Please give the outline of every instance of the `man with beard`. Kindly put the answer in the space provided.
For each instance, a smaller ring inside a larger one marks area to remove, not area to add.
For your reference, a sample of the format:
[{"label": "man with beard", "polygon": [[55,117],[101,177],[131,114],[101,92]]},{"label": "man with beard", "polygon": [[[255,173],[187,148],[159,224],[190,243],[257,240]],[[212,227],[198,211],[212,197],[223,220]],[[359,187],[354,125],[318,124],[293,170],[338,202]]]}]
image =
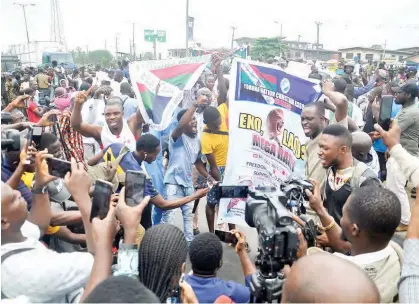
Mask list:
[{"label": "man with beard", "polygon": [[[330,242],[330,246],[337,251],[334,255],[347,260],[361,267],[374,281],[380,293],[381,302],[386,303],[397,301],[398,291],[398,282],[400,278],[403,250],[391,240],[401,219],[401,208],[397,196],[389,190],[376,186],[368,186],[359,188],[350,195],[343,209],[343,215],[339,222],[341,227],[337,223],[334,217],[329,214],[320,197],[320,191],[318,183],[314,183],[314,189],[313,193],[306,189],[306,193],[309,198],[311,208],[316,212],[319,217]],[[319,254],[320,249],[313,247],[307,250],[305,238],[300,236],[299,256],[315,254]]]},{"label": "man with beard", "polygon": [[338,125],[330,125],[324,129],[319,140],[319,157],[321,166],[327,170],[325,178],[325,182],[323,197],[324,201],[329,213],[338,223],[342,216],[342,209],[352,191],[360,187],[373,184],[380,185],[377,175],[364,163],[357,160],[352,156],[352,138],[350,133],[345,127]]},{"label": "man with beard", "polygon": [[139,110],[125,121],[123,118],[123,111],[122,100],[118,97],[113,97],[109,98],[104,111],[105,120],[106,124],[104,126],[87,124],[82,121],[81,108],[86,101],[90,93],[91,89],[86,92],[79,92],[75,97],[75,105],[71,115],[71,127],[79,132],[86,137],[92,137],[100,144],[106,147],[113,143],[120,143],[128,147],[130,151],[135,151],[136,145],[135,137],[139,138],[141,136],[142,126],[144,122],[143,118]]},{"label": "man with beard", "polygon": [[[327,125],[327,120],[325,116],[325,104],[320,102],[317,102],[306,105],[304,108],[301,115],[301,125],[306,136],[311,139],[306,144],[306,164],[305,173],[307,178],[318,180],[322,188],[326,170],[321,165],[318,155],[319,149],[318,143],[323,130]],[[348,108],[348,101],[343,93],[346,88],[346,83],[344,79],[337,79],[334,84],[326,82],[323,87],[324,94],[332,101],[336,108],[335,113],[335,123],[343,125],[347,128],[348,122],[347,114]]]}]

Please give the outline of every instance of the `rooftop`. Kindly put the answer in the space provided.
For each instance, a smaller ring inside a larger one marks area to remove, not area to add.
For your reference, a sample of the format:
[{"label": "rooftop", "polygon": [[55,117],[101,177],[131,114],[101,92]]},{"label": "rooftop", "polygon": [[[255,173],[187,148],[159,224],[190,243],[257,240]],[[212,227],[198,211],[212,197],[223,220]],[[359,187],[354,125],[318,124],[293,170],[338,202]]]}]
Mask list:
[{"label": "rooftop", "polygon": [[[344,51],[357,50],[370,51],[374,52],[381,51],[385,51],[382,49],[374,48],[370,47],[356,46],[354,47],[344,48],[338,49],[338,51]],[[398,50],[394,50],[386,49],[385,52],[389,53],[393,53],[403,55],[410,55],[413,53],[411,52]]]}]

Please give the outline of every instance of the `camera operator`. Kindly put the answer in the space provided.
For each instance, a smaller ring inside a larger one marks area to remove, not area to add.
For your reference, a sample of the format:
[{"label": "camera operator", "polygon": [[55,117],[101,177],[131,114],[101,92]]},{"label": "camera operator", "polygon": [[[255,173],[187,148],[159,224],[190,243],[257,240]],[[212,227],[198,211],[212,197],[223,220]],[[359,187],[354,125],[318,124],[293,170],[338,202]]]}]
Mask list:
[{"label": "camera operator", "polygon": [[247,253],[246,248],[246,240],[244,234],[235,230],[230,231],[237,238],[238,242],[235,249],[240,259],[247,286],[231,281],[225,281],[217,277],[217,272],[222,266],[223,247],[218,237],[212,233],[203,233],[196,236],[191,243],[189,250],[189,254],[192,267],[192,274],[186,275],[185,279],[191,286],[194,291],[197,298],[200,303],[213,303],[219,296],[224,295],[230,297],[232,301],[238,303],[249,302],[250,298],[250,285],[251,275],[256,272],[256,268]]},{"label": "camera operator", "polygon": [[[352,193],[343,207],[340,227],[324,206],[320,196],[319,184],[314,182],[314,192],[306,191],[311,207],[319,217],[332,248],[342,253],[335,252],[334,255],[352,262],[364,269],[376,284],[381,296],[381,301],[387,303],[392,301],[398,296],[397,284],[400,278],[402,255],[402,249],[391,240],[398,226],[401,215],[401,208],[400,203],[395,194],[388,190],[378,186],[367,186],[359,188]],[[308,253],[315,253],[321,249],[313,247],[308,249]],[[299,238],[302,251],[304,250],[304,238]],[[304,255],[303,251],[299,255]]]},{"label": "camera operator", "polygon": [[[39,242],[39,238],[45,233],[49,225],[51,217],[50,201],[45,186],[55,178],[48,174],[48,166],[44,158],[52,156],[45,151],[37,152],[35,160],[36,166],[35,184],[32,190],[33,196],[33,205],[30,213],[27,212],[27,204],[18,191],[12,189],[9,185],[2,183],[2,244],[1,248],[2,262],[2,298],[12,298],[22,295],[29,297],[34,302],[73,302],[79,299],[83,287],[86,283],[93,265],[93,256],[89,253],[79,253],[59,254],[46,248],[44,244]],[[88,193],[90,185],[90,180],[87,174],[83,169],[79,169],[76,163],[72,160],[72,174],[66,177],[66,185],[72,194],[81,211],[87,236],[87,245],[89,252],[94,253],[94,247],[91,226],[89,219],[91,205]],[[103,258],[102,248],[98,248],[97,259]],[[101,233],[97,237],[101,239]]]},{"label": "camera operator", "polygon": [[[380,300],[380,296],[376,286],[372,280],[364,271],[354,264],[337,257],[321,254],[314,254],[300,259],[292,266],[291,271],[287,274],[287,278],[284,284],[281,302],[284,303],[378,303]],[[327,281],[326,285],[324,281],[326,273]]]}]

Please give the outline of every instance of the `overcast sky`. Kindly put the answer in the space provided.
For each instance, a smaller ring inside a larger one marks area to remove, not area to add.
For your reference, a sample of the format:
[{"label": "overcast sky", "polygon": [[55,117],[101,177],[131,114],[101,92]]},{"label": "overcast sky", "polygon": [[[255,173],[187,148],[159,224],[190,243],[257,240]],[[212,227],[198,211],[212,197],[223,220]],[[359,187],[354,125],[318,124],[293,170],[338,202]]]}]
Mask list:
[{"label": "overcast sky", "polygon": [[[316,42],[316,29],[315,20],[323,23],[320,30],[320,41],[327,50],[353,46],[368,46],[387,43],[388,49],[419,46],[419,0],[400,0],[396,1],[378,0],[353,0],[349,1],[321,0],[290,1],[284,0],[190,0],[189,15],[195,17],[195,40],[202,43],[204,47],[229,47],[231,42],[231,26],[237,26],[236,37],[247,36],[251,37],[280,35],[280,25],[273,21],[283,23],[283,34],[288,39],[297,40],[297,36],[301,34],[301,41]],[[129,42],[132,37],[132,23],[135,22],[137,51],[152,51],[152,43],[144,42],[143,33],[145,28],[167,30],[167,44],[158,43],[158,53],[173,47],[185,47],[185,22],[186,0],[59,0],[61,18],[66,42],[70,50],[78,46],[91,50],[106,47],[111,51],[115,51],[115,38],[119,36],[119,50],[129,52]],[[28,0],[1,0],[1,41],[2,51],[6,51],[8,45],[26,42],[26,36],[22,9],[13,2],[28,3]],[[30,40],[50,40],[51,9],[49,0],[33,0],[36,6],[27,7],[27,17]]]}]

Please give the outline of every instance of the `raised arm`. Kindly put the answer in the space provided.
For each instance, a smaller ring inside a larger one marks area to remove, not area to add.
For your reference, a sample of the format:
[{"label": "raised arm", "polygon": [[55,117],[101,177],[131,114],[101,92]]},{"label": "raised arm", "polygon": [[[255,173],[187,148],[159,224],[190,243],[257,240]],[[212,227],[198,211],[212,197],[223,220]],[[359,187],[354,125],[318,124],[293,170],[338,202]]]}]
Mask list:
[{"label": "raised arm", "polygon": [[326,81],[323,85],[323,92],[330,100],[335,106],[336,107],[335,116],[336,121],[339,122],[341,121],[347,117],[348,107],[348,101],[345,95],[339,92],[334,91],[334,86],[332,82],[331,82]]},{"label": "raised arm", "polygon": [[142,126],[144,125],[145,121],[143,117],[139,108],[138,109],[138,110],[128,118],[127,122],[130,129],[134,135],[135,138],[138,139],[141,137],[142,131]]},{"label": "raised arm", "polygon": [[203,104],[208,102],[207,97],[203,95],[199,96],[198,101],[193,103],[193,104],[182,117],[177,126],[173,131],[171,134],[172,138],[176,143],[177,140],[184,132],[185,127],[191,122],[194,114],[199,105]]},{"label": "raised arm", "polygon": [[214,64],[216,68],[216,72],[218,80],[218,84],[219,94],[217,98],[217,102],[219,106],[223,103],[227,103],[227,97],[228,91],[225,78],[224,78],[223,74],[223,70],[221,64],[222,58],[218,57],[214,59]]},{"label": "raised arm", "polygon": [[85,103],[93,87],[91,87],[88,91],[84,92],[78,92],[74,98],[74,107],[71,115],[70,122],[72,128],[73,128],[81,134],[86,137],[92,137],[100,143],[102,127],[97,125],[92,125],[85,123],[83,123],[82,118],[81,112],[83,104]]}]

